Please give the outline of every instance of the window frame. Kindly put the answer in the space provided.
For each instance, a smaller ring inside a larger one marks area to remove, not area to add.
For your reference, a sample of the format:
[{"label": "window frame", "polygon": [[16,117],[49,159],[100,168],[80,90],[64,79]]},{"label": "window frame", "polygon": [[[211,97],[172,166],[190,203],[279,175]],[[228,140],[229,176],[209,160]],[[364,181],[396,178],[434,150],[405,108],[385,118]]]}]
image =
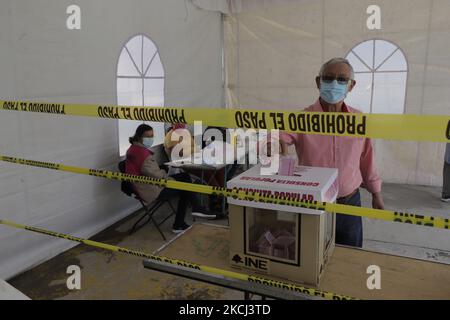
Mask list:
[{"label": "window frame", "polygon": [[[115,73],[115,81],[116,105],[119,105],[120,96],[118,83],[120,79],[134,79],[138,80],[141,79],[141,88],[140,97],[141,102],[140,106],[145,106],[145,79],[161,79],[163,88],[162,93],[162,103],[161,107],[164,107],[165,103],[166,89],[165,83],[166,77],[166,69],[161,56],[159,47],[153,39],[144,33],[138,33],[129,37],[121,46],[116,60]],[[128,57],[133,63],[139,76],[131,76],[119,75],[119,65],[121,61],[121,57],[124,50],[126,50]],[[142,37],[141,48],[141,65],[142,73],[139,68],[134,60],[135,60],[127,46],[132,41],[138,37]],[[147,67],[144,71],[144,53],[145,55],[144,45],[145,41],[150,41],[156,50],[152,57],[148,60],[149,62]],[[145,75],[151,71],[150,67],[152,63],[158,55],[162,70],[163,76],[147,76]],[[119,124],[120,121],[130,121],[128,120],[119,119],[117,123],[118,149],[119,156],[123,158],[124,153],[121,154],[121,148],[120,144],[121,138],[121,132]],[[162,141],[155,145],[156,146],[162,144],[164,140],[162,136]],[[152,122],[144,121],[140,123],[146,123],[152,125]],[[165,133],[165,127],[163,124],[163,133]],[[131,120],[137,123],[140,121]],[[125,140],[127,137],[123,137]]]},{"label": "window frame", "polygon": [[[374,38],[361,41],[355,45],[346,53],[345,58],[348,59],[349,55],[352,54],[362,63],[370,70],[368,71],[358,71],[354,70],[355,78],[357,74],[371,74],[371,95],[370,99],[369,112],[376,114],[384,114],[380,112],[374,112],[373,107],[374,98],[375,80],[375,75],[376,73],[380,74],[383,73],[387,74],[402,73],[406,74],[405,81],[403,100],[402,113],[392,113],[395,114],[405,114],[406,109],[407,93],[407,89],[409,78],[409,63],[406,55],[403,49],[393,41],[388,40],[380,38]],[[377,71],[380,68],[398,51],[400,52],[405,64],[405,70],[400,70]],[[388,55],[378,66],[375,66],[376,50],[376,41],[382,41],[387,43],[395,47],[395,50]],[[373,49],[372,56],[373,66],[371,67],[367,65],[364,61],[354,50],[363,44],[368,42],[373,41]]]}]

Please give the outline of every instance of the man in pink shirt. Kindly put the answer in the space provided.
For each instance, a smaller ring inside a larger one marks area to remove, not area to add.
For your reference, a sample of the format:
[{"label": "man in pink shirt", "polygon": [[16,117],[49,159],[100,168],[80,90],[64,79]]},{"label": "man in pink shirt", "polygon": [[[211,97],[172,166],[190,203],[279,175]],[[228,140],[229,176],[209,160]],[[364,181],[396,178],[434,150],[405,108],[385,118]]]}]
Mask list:
[{"label": "man in pink shirt", "polygon": [[[280,138],[280,143],[283,154],[287,149],[287,145],[295,145],[300,165],[319,167],[338,168],[339,192],[337,202],[343,204],[361,206],[359,188],[362,184],[372,195],[372,207],[378,209],[385,209],[381,194],[381,180],[377,172],[374,161],[374,152],[371,140],[367,138],[359,138],[310,134],[303,134],[281,133]],[[312,112],[345,112],[354,113],[361,112],[343,103],[347,93],[351,91],[355,85],[353,68],[347,60],[342,58],[334,58],[323,65],[316,80],[317,87],[320,91],[320,97],[315,103],[304,110]],[[361,217],[337,214],[336,223],[336,243],[351,246],[362,247],[363,238]]]}]

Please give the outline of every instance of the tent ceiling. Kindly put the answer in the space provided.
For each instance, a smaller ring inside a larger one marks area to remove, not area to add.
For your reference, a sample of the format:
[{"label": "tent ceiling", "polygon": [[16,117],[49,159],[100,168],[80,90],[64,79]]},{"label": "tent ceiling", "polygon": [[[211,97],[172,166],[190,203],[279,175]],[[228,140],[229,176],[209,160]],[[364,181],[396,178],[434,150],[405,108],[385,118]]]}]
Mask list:
[{"label": "tent ceiling", "polygon": [[219,11],[226,14],[239,13],[248,11],[261,9],[282,4],[293,3],[300,3],[306,0],[190,0],[194,5],[202,9],[206,10],[215,11]]}]

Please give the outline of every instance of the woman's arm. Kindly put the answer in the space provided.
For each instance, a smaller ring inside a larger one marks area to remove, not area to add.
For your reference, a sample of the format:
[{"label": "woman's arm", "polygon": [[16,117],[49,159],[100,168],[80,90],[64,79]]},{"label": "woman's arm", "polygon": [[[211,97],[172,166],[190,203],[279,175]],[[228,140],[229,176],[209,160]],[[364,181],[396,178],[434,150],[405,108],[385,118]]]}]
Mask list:
[{"label": "woman's arm", "polygon": [[141,173],[146,176],[153,178],[161,179],[165,179],[169,177],[168,176],[165,170],[162,170],[152,156],[148,156],[144,162],[143,163],[141,169]]}]

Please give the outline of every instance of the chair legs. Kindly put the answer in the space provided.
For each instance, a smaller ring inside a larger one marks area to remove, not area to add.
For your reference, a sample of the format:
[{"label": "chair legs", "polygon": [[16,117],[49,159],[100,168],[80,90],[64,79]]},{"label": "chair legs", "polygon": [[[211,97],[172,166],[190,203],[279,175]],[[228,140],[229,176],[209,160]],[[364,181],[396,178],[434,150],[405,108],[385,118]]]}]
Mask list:
[{"label": "chair legs", "polygon": [[151,219],[153,223],[157,229],[158,231],[161,235],[164,241],[166,241],[167,240],[165,236],[160,228],[160,225],[155,221],[153,217]]},{"label": "chair legs", "polygon": [[168,203],[171,209],[172,210],[170,215],[167,216],[158,224],[161,225],[171,217],[174,215],[175,215],[176,211],[173,206],[171,202],[170,201],[170,200],[165,201]]},{"label": "chair legs", "polygon": [[[141,201],[141,203],[145,211],[145,212],[136,222],[133,226],[129,233],[130,235],[142,228],[142,227],[148,223],[153,222],[153,223],[158,231],[161,235],[165,242],[167,240],[165,236],[160,228],[160,226],[172,216],[174,215],[176,211],[170,201],[164,201],[161,200],[156,202],[149,208]],[[166,216],[160,223],[157,223],[153,216],[154,214],[165,202],[167,202],[169,205],[172,211],[170,215]],[[142,220],[146,218],[146,217],[149,219],[140,225],[139,224]]]}]

